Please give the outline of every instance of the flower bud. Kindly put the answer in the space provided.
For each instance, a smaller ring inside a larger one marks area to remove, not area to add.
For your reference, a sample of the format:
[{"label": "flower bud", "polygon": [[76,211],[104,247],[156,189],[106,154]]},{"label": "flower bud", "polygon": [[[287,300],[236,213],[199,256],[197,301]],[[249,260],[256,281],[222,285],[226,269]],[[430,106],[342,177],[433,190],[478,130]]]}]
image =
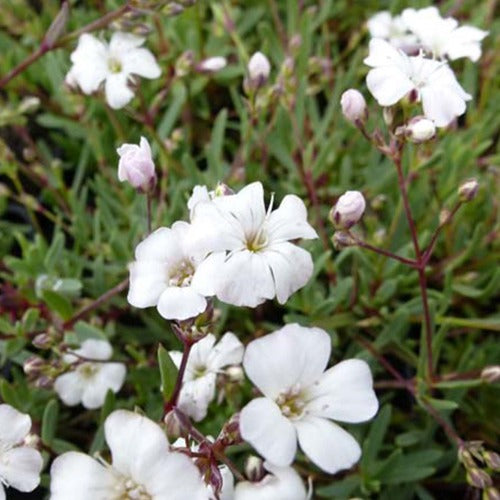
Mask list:
[{"label": "flower bud", "polygon": [[500,500],[500,493],[498,489],[494,487],[490,487],[492,488],[487,488],[483,493],[483,499],[486,500]]},{"label": "flower bud", "polygon": [[353,237],[346,233],[341,231],[336,231],[332,238],[332,242],[334,246],[338,251],[344,248],[356,245],[356,242]]},{"label": "flower bud", "polygon": [[477,193],[479,185],[477,179],[471,178],[464,182],[459,188],[458,192],[460,201],[465,202],[472,201],[470,200],[474,199]]},{"label": "flower bud", "polygon": [[484,489],[488,487],[488,486],[492,486],[492,480],[490,476],[484,471],[478,468],[472,468],[468,470],[466,477],[467,477],[467,482],[473,486],[480,489]]},{"label": "flower bud", "polygon": [[191,51],[186,51],[178,58],[175,64],[175,75],[180,78],[185,76],[192,70],[194,59],[194,53]]},{"label": "flower bud", "polygon": [[354,123],[359,120],[363,121],[367,118],[367,113],[366,102],[363,96],[358,90],[354,89],[349,89],[342,94],[340,102],[343,114],[346,119],[351,122]]},{"label": "flower bud", "polygon": [[235,365],[231,366],[229,366],[225,371],[226,374],[230,382],[237,383],[241,383],[244,379],[244,372],[241,366]]},{"label": "flower bud", "polygon": [[227,61],[225,57],[218,56],[214,57],[208,58],[200,62],[197,66],[198,71],[211,73],[212,72],[216,72],[221,70],[227,65]]},{"label": "flower bud", "polygon": [[489,383],[494,383],[500,381],[500,365],[491,365],[493,366],[488,366],[484,368],[481,372],[481,378],[484,382]]},{"label": "flower bud", "polygon": [[436,127],[433,121],[422,116],[418,116],[411,119],[405,128],[405,133],[406,137],[409,141],[417,144],[425,142],[431,140],[435,136],[436,132]]},{"label": "flower bud", "polygon": [[128,181],[132,186],[141,191],[146,192],[152,189],[156,182],[155,166],[152,157],[150,146],[147,140],[141,136],[140,145],[130,144],[124,144],[116,150],[120,157],[118,168],[118,177],[120,181]]},{"label": "flower bud", "polygon": [[32,343],[36,348],[41,349],[48,349],[52,346],[53,342],[53,340],[52,336],[47,333],[42,333],[37,335],[33,338]]},{"label": "flower bud", "polygon": [[250,86],[257,88],[263,86],[267,82],[270,73],[271,67],[270,63],[268,59],[264,54],[260,52],[255,52],[252,56],[249,61],[247,68],[250,81]]},{"label": "flower bud", "polygon": [[41,374],[46,365],[46,361],[42,358],[38,356],[31,356],[27,358],[23,364],[23,370],[26,375],[30,377],[35,377]]},{"label": "flower bud", "polygon": [[213,192],[215,198],[216,197],[225,196],[234,194],[234,191],[227,185],[221,182],[218,182]]},{"label": "flower bud", "polygon": [[244,467],[245,475],[250,481],[254,482],[258,482],[263,478],[265,474],[265,470],[263,466],[263,460],[258,457],[252,455],[247,458]]},{"label": "flower bud", "polygon": [[366,204],[365,200],[361,192],[357,191],[347,191],[339,198],[335,206],[332,210],[331,214],[334,225],[347,229],[356,224],[361,218],[365,210]]},{"label": "flower bud", "polygon": [[493,470],[493,471],[498,472],[500,471],[500,455],[494,452],[489,451],[485,451],[484,453],[483,451],[483,458],[487,466]]},{"label": "flower bud", "polygon": [[175,441],[181,434],[181,424],[175,412],[171,411],[166,414],[164,418],[164,422],[166,427],[166,433],[168,437],[171,442]]}]

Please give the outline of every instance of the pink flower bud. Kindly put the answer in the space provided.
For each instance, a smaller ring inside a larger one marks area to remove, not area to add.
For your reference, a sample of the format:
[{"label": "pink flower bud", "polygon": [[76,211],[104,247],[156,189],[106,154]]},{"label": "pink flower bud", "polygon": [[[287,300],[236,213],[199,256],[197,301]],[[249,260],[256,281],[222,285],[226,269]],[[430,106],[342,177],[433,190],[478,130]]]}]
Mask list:
[{"label": "pink flower bud", "polygon": [[459,197],[462,202],[466,202],[470,201],[475,198],[479,187],[479,184],[476,178],[471,178],[466,181],[460,186],[458,191]]},{"label": "pink flower bud", "polygon": [[340,227],[347,229],[356,224],[361,218],[364,212],[366,205],[365,199],[360,191],[346,191],[338,200],[332,212],[332,219],[334,224]]},{"label": "pink flower bud", "polygon": [[152,157],[150,146],[147,140],[141,136],[140,145],[130,144],[124,144],[116,150],[120,157],[118,168],[118,177],[120,181],[128,181],[134,187],[143,191],[147,191],[154,187],[156,181],[155,166]]},{"label": "pink flower bud", "polygon": [[436,127],[433,121],[422,116],[418,116],[411,119],[405,129],[405,133],[408,140],[417,144],[431,140],[435,136],[436,132]]},{"label": "pink flower bud", "polygon": [[340,102],[343,113],[346,119],[354,123],[358,120],[365,120],[367,113],[366,102],[362,94],[358,90],[354,89],[349,89],[342,94]]},{"label": "pink flower bud", "polygon": [[255,52],[252,56],[249,61],[248,66],[248,71],[249,77],[252,82],[255,82],[256,86],[260,86],[264,84],[267,80],[269,76],[271,68],[270,62],[266,56],[260,52]]}]

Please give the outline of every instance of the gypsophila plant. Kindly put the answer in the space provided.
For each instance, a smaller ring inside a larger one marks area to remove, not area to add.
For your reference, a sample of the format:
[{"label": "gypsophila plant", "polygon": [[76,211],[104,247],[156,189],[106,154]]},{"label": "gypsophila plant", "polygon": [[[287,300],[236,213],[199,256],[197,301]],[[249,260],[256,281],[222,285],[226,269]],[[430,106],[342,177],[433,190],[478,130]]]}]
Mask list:
[{"label": "gypsophila plant", "polygon": [[396,2],[296,1],[97,0],[90,2],[12,0],[0,9],[0,499],[107,500],[245,500],[498,498],[500,349],[498,212],[500,109],[500,24],[492,1]]}]

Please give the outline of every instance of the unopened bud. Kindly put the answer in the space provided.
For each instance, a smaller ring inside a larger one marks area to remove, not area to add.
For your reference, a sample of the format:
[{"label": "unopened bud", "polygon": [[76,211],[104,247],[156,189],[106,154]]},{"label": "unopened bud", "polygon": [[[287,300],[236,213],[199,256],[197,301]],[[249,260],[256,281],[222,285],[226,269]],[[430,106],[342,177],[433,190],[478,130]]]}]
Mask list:
[{"label": "unopened bud", "polygon": [[439,214],[439,223],[440,225],[444,225],[449,222],[451,213],[449,209],[445,208],[441,210]]},{"label": "unopened bud", "polygon": [[467,468],[470,468],[475,466],[476,465],[473,457],[469,450],[468,450],[466,446],[461,446],[458,451],[458,458],[461,463]]},{"label": "unopened bud", "polygon": [[34,386],[38,388],[47,389],[51,389],[53,386],[54,380],[50,377],[46,375],[41,375],[41,376],[37,378],[34,382]]},{"label": "unopened bud", "polygon": [[140,145],[130,144],[124,144],[117,149],[117,152],[120,157],[118,168],[118,179],[121,181],[127,181],[134,187],[143,192],[147,192],[154,188],[156,181],[155,165],[152,159],[151,149],[148,140],[141,136]]},{"label": "unopened bud", "polygon": [[194,58],[194,53],[191,51],[186,51],[178,58],[175,64],[175,73],[177,77],[181,78],[187,75],[191,70],[193,66]]},{"label": "unopened bud", "polygon": [[500,381],[500,365],[491,365],[493,366],[488,366],[484,368],[481,372],[481,378],[484,382],[489,383],[494,383]]},{"label": "unopened bud", "polygon": [[234,194],[234,192],[230,187],[225,184],[221,182],[218,182],[214,190],[214,197],[217,197],[230,195]]},{"label": "unopened bud", "polygon": [[30,433],[24,438],[23,443],[23,445],[37,449],[40,444],[40,438],[37,434]]},{"label": "unopened bud", "polygon": [[249,61],[247,68],[249,77],[249,86],[253,88],[258,88],[262,86],[267,82],[270,73],[271,67],[270,63],[268,59],[264,54],[260,52],[255,52],[252,56]]},{"label": "unopened bud", "polygon": [[475,487],[480,489],[484,489],[492,485],[492,480],[490,476],[484,471],[478,468],[472,468],[467,471],[467,475],[466,475],[468,483]]},{"label": "unopened bud", "polygon": [[234,365],[227,368],[226,368],[225,372],[230,382],[237,383],[241,383],[244,379],[244,372],[241,366]]},{"label": "unopened bud", "polygon": [[500,472],[500,455],[494,452],[489,451],[485,451],[483,454],[483,458],[487,466],[496,472]]},{"label": "unopened bud", "polygon": [[410,141],[419,144],[431,140],[435,136],[436,132],[436,127],[433,121],[422,116],[418,116],[411,119],[405,128],[405,134],[406,138]]},{"label": "unopened bud", "polygon": [[172,443],[174,441],[181,436],[181,431],[182,429],[181,424],[177,416],[174,411],[171,411],[166,414],[164,418],[164,422],[166,427],[166,432],[167,436]]},{"label": "unopened bud", "polygon": [[339,198],[331,213],[332,222],[337,226],[341,228],[348,229],[357,223],[362,217],[366,207],[366,202],[361,192],[357,191],[347,191]]},{"label": "unopened bud", "polygon": [[390,127],[392,124],[394,120],[395,115],[394,108],[392,107],[384,107],[383,110],[382,115],[383,113],[383,119],[386,125]]},{"label": "unopened bud", "polygon": [[494,487],[490,487],[483,491],[483,500],[500,500],[500,493],[498,489]]},{"label": "unopened bud", "polygon": [[41,349],[48,349],[52,346],[53,342],[53,338],[48,334],[46,333],[42,333],[37,335],[33,338],[32,343],[36,348]]},{"label": "unopened bud", "polygon": [[336,231],[332,238],[332,242],[334,246],[338,251],[344,248],[356,245],[356,242],[353,237],[346,233],[341,231]]},{"label": "unopened bud", "polygon": [[291,38],[288,45],[290,52],[294,54],[297,54],[302,44],[302,38],[300,34],[296,34],[291,37]]},{"label": "unopened bud", "polygon": [[263,460],[256,456],[252,455],[246,459],[244,467],[245,476],[252,482],[258,482],[263,478],[265,474],[265,470],[263,464]]},{"label": "unopened bud", "polygon": [[340,102],[343,114],[346,119],[354,124],[357,121],[364,121],[367,116],[367,111],[366,102],[362,94],[358,90],[354,89],[349,89],[342,94]]},{"label": "unopened bud", "polygon": [[19,113],[29,113],[34,111],[37,110],[40,105],[40,100],[38,97],[34,96],[30,96],[23,99],[20,104],[18,108]]},{"label": "unopened bud", "polygon": [[479,185],[477,179],[471,178],[463,183],[459,188],[458,192],[460,201],[465,202],[472,201],[470,200],[474,199],[477,193]]},{"label": "unopened bud", "polygon": [[214,57],[208,58],[200,62],[197,66],[197,70],[202,72],[206,72],[210,73],[219,71],[227,65],[227,61],[225,57],[218,56]]},{"label": "unopened bud", "polygon": [[27,358],[23,364],[23,370],[26,375],[30,377],[35,377],[39,375],[46,366],[46,361],[42,358],[38,356],[31,356]]}]

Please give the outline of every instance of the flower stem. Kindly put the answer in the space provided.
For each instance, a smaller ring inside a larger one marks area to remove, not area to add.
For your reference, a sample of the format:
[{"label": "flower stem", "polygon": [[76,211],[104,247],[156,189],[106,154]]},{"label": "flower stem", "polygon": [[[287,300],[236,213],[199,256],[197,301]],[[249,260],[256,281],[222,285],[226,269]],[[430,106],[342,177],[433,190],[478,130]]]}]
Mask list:
[{"label": "flower stem", "polygon": [[182,342],[184,347],[181,362],[180,364],[174,389],[170,398],[164,405],[164,412],[165,416],[169,412],[176,407],[182,386],[184,376],[187,365],[188,360],[191,349],[194,344],[192,341],[181,337]]}]

